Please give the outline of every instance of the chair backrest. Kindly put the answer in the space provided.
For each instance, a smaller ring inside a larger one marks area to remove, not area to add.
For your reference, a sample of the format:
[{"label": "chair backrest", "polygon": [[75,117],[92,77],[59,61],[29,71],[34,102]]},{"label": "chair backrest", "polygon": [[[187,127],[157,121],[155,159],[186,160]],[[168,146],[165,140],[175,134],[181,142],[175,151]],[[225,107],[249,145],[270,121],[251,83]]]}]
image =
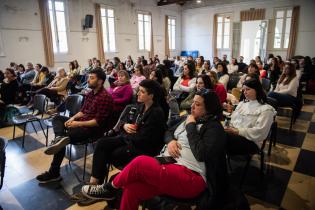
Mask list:
[{"label": "chair backrest", "polygon": [[5,169],[5,162],[6,158],[5,153],[5,149],[7,145],[7,140],[3,138],[0,137],[0,189],[1,189],[3,185],[3,181]]},{"label": "chair backrest", "polygon": [[262,78],[262,86],[264,90],[268,92],[270,90],[271,84],[270,80],[266,78]]},{"label": "chair backrest", "polygon": [[83,98],[83,96],[78,94],[74,94],[69,96],[68,96],[65,101],[65,107],[68,112],[69,112],[69,116],[72,116],[79,112],[82,106]]},{"label": "chair backrest", "polygon": [[231,90],[236,87],[239,81],[242,74],[240,73],[234,73],[229,75],[229,80],[227,85],[227,89],[230,90]]},{"label": "chair backrest", "polygon": [[36,94],[34,97],[34,106],[33,104],[34,110],[38,110],[40,114],[41,113],[45,113],[46,109],[46,105],[45,107],[47,101],[46,100],[47,96],[46,98],[46,95],[40,94]]}]

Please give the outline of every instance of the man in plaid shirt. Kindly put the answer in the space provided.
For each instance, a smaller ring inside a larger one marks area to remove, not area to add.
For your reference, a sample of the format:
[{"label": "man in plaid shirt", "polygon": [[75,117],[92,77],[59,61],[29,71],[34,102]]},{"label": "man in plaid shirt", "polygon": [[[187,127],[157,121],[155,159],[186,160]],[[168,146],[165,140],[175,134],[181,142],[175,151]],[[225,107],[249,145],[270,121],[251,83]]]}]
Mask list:
[{"label": "man in plaid shirt", "polygon": [[49,170],[36,177],[40,183],[46,183],[54,181],[61,181],[60,170],[60,166],[65,155],[65,146],[70,143],[74,143],[87,141],[90,138],[96,139],[103,135],[104,131],[109,130],[111,123],[110,118],[113,108],[113,101],[111,95],[107,93],[103,86],[104,82],[106,79],[106,75],[101,68],[97,68],[89,72],[88,85],[92,91],[86,95],[84,104],[80,111],[70,118],[63,116],[58,116],[54,117],[52,123],[54,132],[56,137],[48,148],[44,152],[48,155],[54,155],[51,165]]}]

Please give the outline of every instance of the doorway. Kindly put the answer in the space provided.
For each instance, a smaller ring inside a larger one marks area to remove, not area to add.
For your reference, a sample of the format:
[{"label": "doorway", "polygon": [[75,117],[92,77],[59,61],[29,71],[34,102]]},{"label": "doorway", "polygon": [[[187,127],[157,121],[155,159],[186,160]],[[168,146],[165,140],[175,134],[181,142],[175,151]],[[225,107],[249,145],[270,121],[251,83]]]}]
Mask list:
[{"label": "doorway", "polygon": [[267,21],[265,20],[260,20],[256,21],[242,21],[241,32],[241,44],[240,55],[244,56],[244,62],[249,64],[251,59],[253,59],[258,55],[260,56],[263,61],[264,59],[266,54],[267,38]]}]

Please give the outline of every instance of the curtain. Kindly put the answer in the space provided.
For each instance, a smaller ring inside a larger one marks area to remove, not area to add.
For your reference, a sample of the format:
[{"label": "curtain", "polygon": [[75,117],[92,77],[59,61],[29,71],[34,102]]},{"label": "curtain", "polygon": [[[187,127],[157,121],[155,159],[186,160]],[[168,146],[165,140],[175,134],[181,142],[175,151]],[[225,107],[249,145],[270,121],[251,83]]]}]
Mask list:
[{"label": "curtain", "polygon": [[100,4],[95,4],[95,16],[96,28],[97,40],[97,44],[98,56],[102,64],[103,63],[105,62],[105,57],[103,41],[103,35],[102,26],[101,17]]},{"label": "curtain", "polygon": [[218,56],[217,47],[217,21],[218,15],[216,15],[218,14],[214,15],[213,30],[213,57],[214,57]]},{"label": "curtain", "polygon": [[52,38],[52,33],[50,25],[50,17],[49,12],[48,1],[46,0],[38,0],[39,8],[40,12],[40,16],[42,31],[43,40],[45,59],[46,65],[49,67],[53,67],[54,65],[54,56]]},{"label": "curtain", "polygon": [[298,21],[300,9],[300,6],[295,6],[293,9],[292,14],[291,25],[289,43],[287,53],[287,59],[288,59],[294,56],[295,52],[297,38],[298,28]]},{"label": "curtain", "polygon": [[153,20],[152,13],[150,13],[151,19],[151,43],[150,47],[149,58],[153,58],[154,56],[154,46],[153,31],[153,22],[152,18]]},{"label": "curtain", "polygon": [[165,16],[165,56],[169,56],[168,57],[170,56],[169,41],[169,37],[168,24],[168,16]]},{"label": "curtain", "polygon": [[240,20],[243,21],[247,21],[260,20],[264,20],[265,18],[265,9],[251,9],[249,10],[241,11],[240,16]]}]

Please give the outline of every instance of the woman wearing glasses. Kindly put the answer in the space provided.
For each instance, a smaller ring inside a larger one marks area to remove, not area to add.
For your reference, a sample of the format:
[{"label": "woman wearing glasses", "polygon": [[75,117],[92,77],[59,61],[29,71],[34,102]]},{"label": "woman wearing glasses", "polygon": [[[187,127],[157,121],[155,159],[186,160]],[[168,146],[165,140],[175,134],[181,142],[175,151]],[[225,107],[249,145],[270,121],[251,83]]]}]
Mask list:
[{"label": "woman wearing glasses", "polygon": [[114,199],[118,188],[123,188],[123,193],[120,208],[122,210],[137,210],[140,202],[160,195],[166,195],[178,198],[186,199],[196,197],[205,191],[202,195],[206,198],[199,204],[201,209],[210,209],[211,206],[218,210],[216,205],[220,203],[226,188],[227,178],[225,154],[225,134],[222,126],[218,119],[222,113],[221,104],[215,92],[204,89],[196,92],[191,109],[191,114],[183,119],[183,121],[167,132],[165,140],[167,145],[159,157],[140,156],[136,158],[130,163],[116,176],[112,182],[102,185],[86,185],[82,187],[82,193],[89,198],[110,200]]},{"label": "woman wearing glasses", "polygon": [[266,103],[266,96],[261,84],[259,80],[255,79],[249,79],[244,82],[243,87],[243,91],[245,99],[239,103],[234,112],[232,113],[231,118],[230,126],[225,128],[225,130],[227,133],[227,152],[231,155],[239,155],[256,153],[257,149],[260,148],[263,141],[268,135],[271,126],[273,121],[273,118],[276,113],[273,107],[267,104]]}]

